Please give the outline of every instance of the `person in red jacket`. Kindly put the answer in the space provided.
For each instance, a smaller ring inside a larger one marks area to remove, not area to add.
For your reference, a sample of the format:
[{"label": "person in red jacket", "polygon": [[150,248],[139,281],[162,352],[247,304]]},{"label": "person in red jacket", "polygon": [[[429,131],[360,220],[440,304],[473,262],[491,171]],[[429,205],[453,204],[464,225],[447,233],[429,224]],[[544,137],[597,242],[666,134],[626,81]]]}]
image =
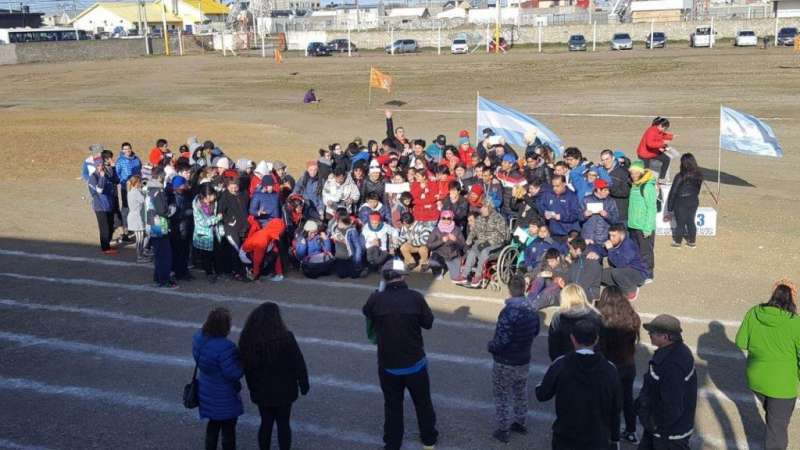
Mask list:
[{"label": "person in red jacket", "polygon": [[[270,219],[263,228],[253,216],[249,216],[250,230],[248,236],[242,245],[241,249],[240,256],[250,254],[248,259],[252,260],[252,279],[256,280],[260,278],[264,258],[267,252],[271,251],[276,254],[275,261],[274,276],[270,279],[273,281],[283,281],[283,270],[281,259],[278,255],[279,251],[279,243],[281,236],[285,229],[286,225],[283,219]],[[246,258],[242,258],[244,263]]]},{"label": "person in red jacket", "polygon": [[467,168],[473,168],[477,163],[477,159],[476,150],[471,146],[470,141],[469,133],[466,129],[459,132],[459,139],[458,156],[462,163],[464,163]]},{"label": "person in red jacket", "polygon": [[152,148],[149,154],[149,160],[150,164],[154,167],[159,165],[169,152],[168,147],[168,143],[166,139],[158,139],[154,148]]},{"label": "person in red jacket", "polygon": [[669,144],[673,138],[673,134],[667,131],[670,127],[670,123],[668,119],[660,117],[656,117],[649,128],[644,132],[637,150],[637,154],[644,163],[646,168],[650,169],[654,159],[661,163],[659,171],[659,179],[663,180],[666,176],[667,171],[669,167],[671,159],[665,152]]},{"label": "person in red jacket", "polygon": [[415,181],[411,183],[410,190],[413,200],[412,214],[415,220],[422,222],[437,222],[439,217],[439,211],[437,207],[437,203],[440,198],[439,191],[439,187],[436,182],[429,181],[426,175],[418,172],[416,176]]}]

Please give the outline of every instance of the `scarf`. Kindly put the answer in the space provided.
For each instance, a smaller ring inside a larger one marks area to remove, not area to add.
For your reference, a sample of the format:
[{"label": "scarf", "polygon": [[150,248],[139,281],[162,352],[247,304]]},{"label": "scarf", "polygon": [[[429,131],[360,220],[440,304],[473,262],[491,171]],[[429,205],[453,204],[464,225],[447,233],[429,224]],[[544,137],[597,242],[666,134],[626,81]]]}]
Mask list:
[{"label": "scarf", "polygon": [[450,234],[454,231],[455,227],[455,221],[450,219],[449,223],[445,223],[445,221],[439,220],[437,227],[439,231],[445,234]]},{"label": "scarf", "polygon": [[652,180],[654,176],[652,171],[648,170],[645,170],[643,174],[638,180],[631,183],[635,186],[641,186]]}]

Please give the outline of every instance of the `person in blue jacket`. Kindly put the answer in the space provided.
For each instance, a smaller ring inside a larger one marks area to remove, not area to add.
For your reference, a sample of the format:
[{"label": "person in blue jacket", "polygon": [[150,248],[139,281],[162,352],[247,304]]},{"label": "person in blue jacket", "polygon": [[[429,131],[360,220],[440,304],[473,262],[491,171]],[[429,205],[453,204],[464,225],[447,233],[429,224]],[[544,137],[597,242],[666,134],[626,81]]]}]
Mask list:
[{"label": "person in blue jacket", "polygon": [[535,228],[537,233],[536,238],[530,241],[524,251],[524,265],[529,272],[533,272],[535,268],[539,266],[548,250],[552,249],[556,249],[559,253],[563,255],[567,253],[568,249],[566,245],[552,238],[549,229],[543,221],[540,220],[530,223],[529,230],[529,235]]},{"label": "person in blue jacket", "polygon": [[303,227],[303,231],[295,243],[295,256],[299,260],[301,270],[306,277],[314,279],[331,273],[334,261],[333,254],[333,244],[324,231],[320,231],[318,223],[312,220],[307,220]]},{"label": "person in blue jacket", "polygon": [[335,273],[341,278],[359,278],[362,274],[366,275],[367,271],[363,267],[363,262],[365,250],[365,245],[361,233],[358,232],[352,218],[348,215],[344,215],[339,217],[330,228],[330,235],[333,245],[335,259],[334,266]]},{"label": "person in blue jacket", "polygon": [[114,229],[114,213],[116,206],[116,198],[115,185],[116,175],[113,170],[108,169],[101,159],[95,164],[95,170],[88,177],[87,185],[91,199],[92,208],[95,213],[99,229],[100,243],[102,252],[109,255],[113,255],[118,254],[116,250],[111,248],[110,244]]},{"label": "person in blue jacket", "polygon": [[540,206],[553,238],[561,242],[565,242],[570,234],[576,234],[580,230],[579,221],[582,211],[581,205],[575,193],[567,189],[566,180],[563,175],[554,175],[552,179],[552,191],[543,192],[540,202]]},{"label": "person in blue jacket", "polygon": [[127,196],[127,182],[133,176],[141,175],[141,169],[142,165],[140,159],[135,154],[130,143],[126,142],[121,145],[120,154],[117,159],[115,165],[116,174],[119,180],[121,204],[120,206],[124,229],[127,230],[127,216],[129,210]]},{"label": "person in blue jacket", "polygon": [[249,214],[253,216],[260,224],[263,228],[270,220],[283,218],[280,203],[280,195],[274,189],[274,185],[269,177],[265,177],[260,189],[253,196],[250,203]]},{"label": "person in blue jacket", "polygon": [[[604,179],[599,179],[594,182],[594,192],[582,199],[583,221],[581,237],[590,244],[595,243],[604,243],[608,238],[608,231],[610,226],[619,222],[619,212],[615,201],[610,196],[609,184]],[[601,208],[598,212],[597,208]]]},{"label": "person in blue jacket", "polygon": [[358,218],[363,225],[369,223],[369,216],[372,212],[376,212],[380,213],[382,221],[385,223],[392,223],[391,209],[380,201],[380,196],[375,192],[371,192],[366,196],[365,203],[358,209]]},{"label": "person in blue jacket", "polygon": [[591,171],[595,173],[599,179],[602,179],[611,184],[611,179],[607,171],[604,167],[598,165],[596,166],[584,158],[580,150],[575,147],[570,147],[564,150],[564,159],[570,170],[568,176],[568,180],[569,184],[577,195],[579,200],[592,192],[593,186],[592,187],[593,180],[587,180],[587,172]]},{"label": "person in blue jacket", "polygon": [[613,224],[609,230],[609,238],[605,243],[592,245],[588,249],[587,259],[594,260],[607,256],[610,267],[602,269],[602,284],[608,286],[617,286],[626,294],[629,300],[635,300],[638,295],[639,287],[644,284],[644,280],[651,277],[650,271],[640,257],[639,249],[635,241],[627,237],[627,230],[624,224]]},{"label": "person in blue jacket", "polygon": [[304,200],[304,214],[311,218],[321,220],[324,216],[324,205],[322,201],[322,190],[325,180],[320,178],[319,165],[316,160],[309,160],[306,165],[306,171],[298,180],[295,184],[293,192],[301,195]]},{"label": "person in blue jacket", "polygon": [[243,406],[240,395],[242,386],[240,380],[244,374],[236,344],[227,338],[230,332],[232,319],[229,311],[224,308],[216,308],[210,311],[202,328],[196,332],[193,338],[192,350],[198,371],[198,388],[199,414],[201,419],[209,419],[206,430],[205,450],[216,450],[220,434],[222,434],[222,450],[236,450],[236,424],[239,416],[243,415]]}]

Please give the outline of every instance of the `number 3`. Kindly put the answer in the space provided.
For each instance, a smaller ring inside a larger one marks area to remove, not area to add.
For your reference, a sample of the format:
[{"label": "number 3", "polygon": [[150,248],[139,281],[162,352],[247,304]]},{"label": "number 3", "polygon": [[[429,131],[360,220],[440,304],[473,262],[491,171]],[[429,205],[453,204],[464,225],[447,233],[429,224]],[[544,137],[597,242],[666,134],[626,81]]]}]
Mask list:
[{"label": "number 3", "polygon": [[704,226],[705,222],[705,219],[704,214],[698,214],[696,217],[696,226],[700,227]]}]

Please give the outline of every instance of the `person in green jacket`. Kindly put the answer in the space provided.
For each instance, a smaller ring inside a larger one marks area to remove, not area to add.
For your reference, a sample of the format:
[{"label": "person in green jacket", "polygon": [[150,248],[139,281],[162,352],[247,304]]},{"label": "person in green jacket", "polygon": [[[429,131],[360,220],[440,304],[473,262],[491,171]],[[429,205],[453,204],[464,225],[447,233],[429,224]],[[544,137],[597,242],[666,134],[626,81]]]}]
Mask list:
[{"label": "person in green jacket", "polygon": [[749,388],[753,390],[765,410],[766,425],[765,450],[782,450],[788,448],[788,436],[787,431],[796,401],[798,386],[798,353],[800,353],[800,320],[795,303],[796,289],[789,281],[779,281],[776,286],[770,299],[767,303],[755,306],[747,312],[736,335],[736,346],[747,352],[747,366],[746,371]]},{"label": "person in green jacket", "polygon": [[198,193],[193,202],[193,212],[194,224],[192,244],[198,255],[208,280],[212,284],[216,282],[217,278],[215,274],[215,251],[219,235],[217,225],[223,216],[217,212],[217,194],[210,182],[201,185]]},{"label": "person in green jacket", "polygon": [[[639,247],[642,260],[650,270],[650,274],[654,273],[654,252],[657,206],[657,189],[656,185],[657,175],[648,169],[645,169],[642,161],[638,160],[633,162],[629,168],[629,172],[633,182],[631,187],[628,208],[628,226],[630,235]],[[644,280],[648,282],[653,280]]]}]

